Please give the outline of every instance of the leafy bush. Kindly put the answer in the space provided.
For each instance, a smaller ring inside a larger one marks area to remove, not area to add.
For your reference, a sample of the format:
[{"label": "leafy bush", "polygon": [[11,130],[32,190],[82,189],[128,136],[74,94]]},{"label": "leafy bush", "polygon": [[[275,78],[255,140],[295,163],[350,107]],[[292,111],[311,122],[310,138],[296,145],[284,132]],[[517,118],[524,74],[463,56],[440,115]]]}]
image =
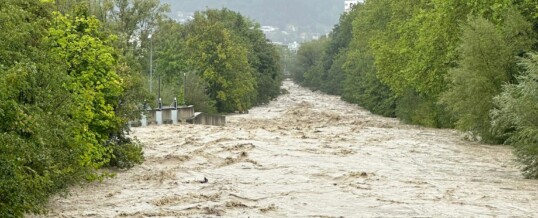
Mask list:
[{"label": "leafy bush", "polygon": [[140,164],[144,161],[143,152],[143,146],[136,138],[134,139],[126,138],[122,138],[110,143],[109,146],[113,147],[112,157],[111,158],[109,164],[110,167],[117,167],[123,169],[127,168],[131,168],[136,165]]},{"label": "leafy bush", "polygon": [[522,171],[526,177],[531,178],[538,179],[538,54],[531,54],[529,57],[522,60],[521,65],[526,71],[517,78],[518,84],[511,84],[503,87],[503,92],[498,96],[494,98],[494,103],[497,108],[491,112],[493,121],[492,123],[496,133],[502,135],[510,137],[506,142],[515,146],[515,153],[518,159],[523,165]]}]

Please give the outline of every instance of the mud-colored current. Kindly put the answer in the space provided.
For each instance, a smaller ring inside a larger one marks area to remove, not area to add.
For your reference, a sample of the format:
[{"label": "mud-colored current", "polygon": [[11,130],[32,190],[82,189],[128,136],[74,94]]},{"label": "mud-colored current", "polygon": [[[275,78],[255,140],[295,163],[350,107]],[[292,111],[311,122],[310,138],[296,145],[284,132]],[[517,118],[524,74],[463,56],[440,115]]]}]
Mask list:
[{"label": "mud-colored current", "polygon": [[249,114],[228,116],[226,127],[191,125],[171,125],[136,128],[132,134],[145,144],[145,163],[130,170],[117,173],[116,177],[98,183],[72,188],[69,196],[52,198],[49,217],[307,217],[469,217],[484,216],[517,217],[538,217],[538,181],[524,179],[519,172],[510,148],[505,146],[490,146],[466,141],[455,131],[424,128],[401,124],[398,120],[376,116],[354,105],[343,102],[337,97],[309,91],[286,80],[284,87],[290,92],[267,105],[250,110]]}]

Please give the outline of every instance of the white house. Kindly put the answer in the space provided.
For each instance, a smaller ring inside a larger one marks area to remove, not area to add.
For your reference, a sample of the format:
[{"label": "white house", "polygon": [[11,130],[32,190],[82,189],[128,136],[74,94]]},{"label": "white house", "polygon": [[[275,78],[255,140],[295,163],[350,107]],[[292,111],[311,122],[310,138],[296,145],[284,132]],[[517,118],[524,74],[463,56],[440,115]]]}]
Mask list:
[{"label": "white house", "polygon": [[279,28],[271,26],[261,26],[261,28],[260,29],[265,33],[273,32],[278,30]]},{"label": "white house", "polygon": [[288,44],[288,49],[293,53],[297,53],[298,49],[299,51],[300,44],[295,41],[292,43]]}]

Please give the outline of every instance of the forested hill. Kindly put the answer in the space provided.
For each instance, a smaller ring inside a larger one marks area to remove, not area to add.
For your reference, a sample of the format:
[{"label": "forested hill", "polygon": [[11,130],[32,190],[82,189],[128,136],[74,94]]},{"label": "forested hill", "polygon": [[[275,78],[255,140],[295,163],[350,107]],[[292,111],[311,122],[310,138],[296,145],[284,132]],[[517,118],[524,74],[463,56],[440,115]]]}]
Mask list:
[{"label": "forested hill", "polygon": [[208,8],[212,8],[219,9],[224,7],[236,11],[257,21],[263,26],[273,26],[285,31],[291,25],[297,28],[297,32],[302,33],[323,35],[329,32],[338,21],[339,17],[344,12],[344,0],[254,0],[250,1],[240,0],[183,0],[179,1],[171,0],[160,0],[164,3],[170,4],[172,17],[177,17],[178,14],[187,14]]}]

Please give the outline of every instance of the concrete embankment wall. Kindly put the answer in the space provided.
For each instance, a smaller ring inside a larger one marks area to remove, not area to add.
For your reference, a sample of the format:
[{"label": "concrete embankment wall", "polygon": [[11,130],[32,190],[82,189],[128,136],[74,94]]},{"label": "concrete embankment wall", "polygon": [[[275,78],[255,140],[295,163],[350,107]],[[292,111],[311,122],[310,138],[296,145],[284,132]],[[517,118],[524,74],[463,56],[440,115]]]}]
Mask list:
[{"label": "concrete embankment wall", "polygon": [[226,122],[226,117],[221,115],[210,115],[202,113],[196,115],[192,122],[195,124],[209,125],[218,126],[224,126]]},{"label": "concrete embankment wall", "polygon": [[225,116],[219,115],[210,115],[202,113],[195,113],[193,106],[182,106],[184,107],[172,108],[163,108],[159,110],[156,109],[144,111],[142,115],[142,119],[129,122],[129,125],[134,127],[143,126],[153,125],[172,124],[176,124],[180,122],[186,122],[194,124],[211,125],[220,126],[224,126],[226,122]]},{"label": "concrete embankment wall", "polygon": [[176,124],[179,122],[185,122],[190,119],[194,118],[194,106],[183,106],[178,108],[169,107],[158,109],[146,110],[142,112],[141,120],[130,121],[129,124],[136,127],[139,126],[155,125],[168,124]]},{"label": "concrete embankment wall", "polygon": [[187,107],[179,107],[178,110],[178,117],[181,122],[185,122],[189,119],[193,118],[195,115],[194,107],[193,106],[189,106]]}]

